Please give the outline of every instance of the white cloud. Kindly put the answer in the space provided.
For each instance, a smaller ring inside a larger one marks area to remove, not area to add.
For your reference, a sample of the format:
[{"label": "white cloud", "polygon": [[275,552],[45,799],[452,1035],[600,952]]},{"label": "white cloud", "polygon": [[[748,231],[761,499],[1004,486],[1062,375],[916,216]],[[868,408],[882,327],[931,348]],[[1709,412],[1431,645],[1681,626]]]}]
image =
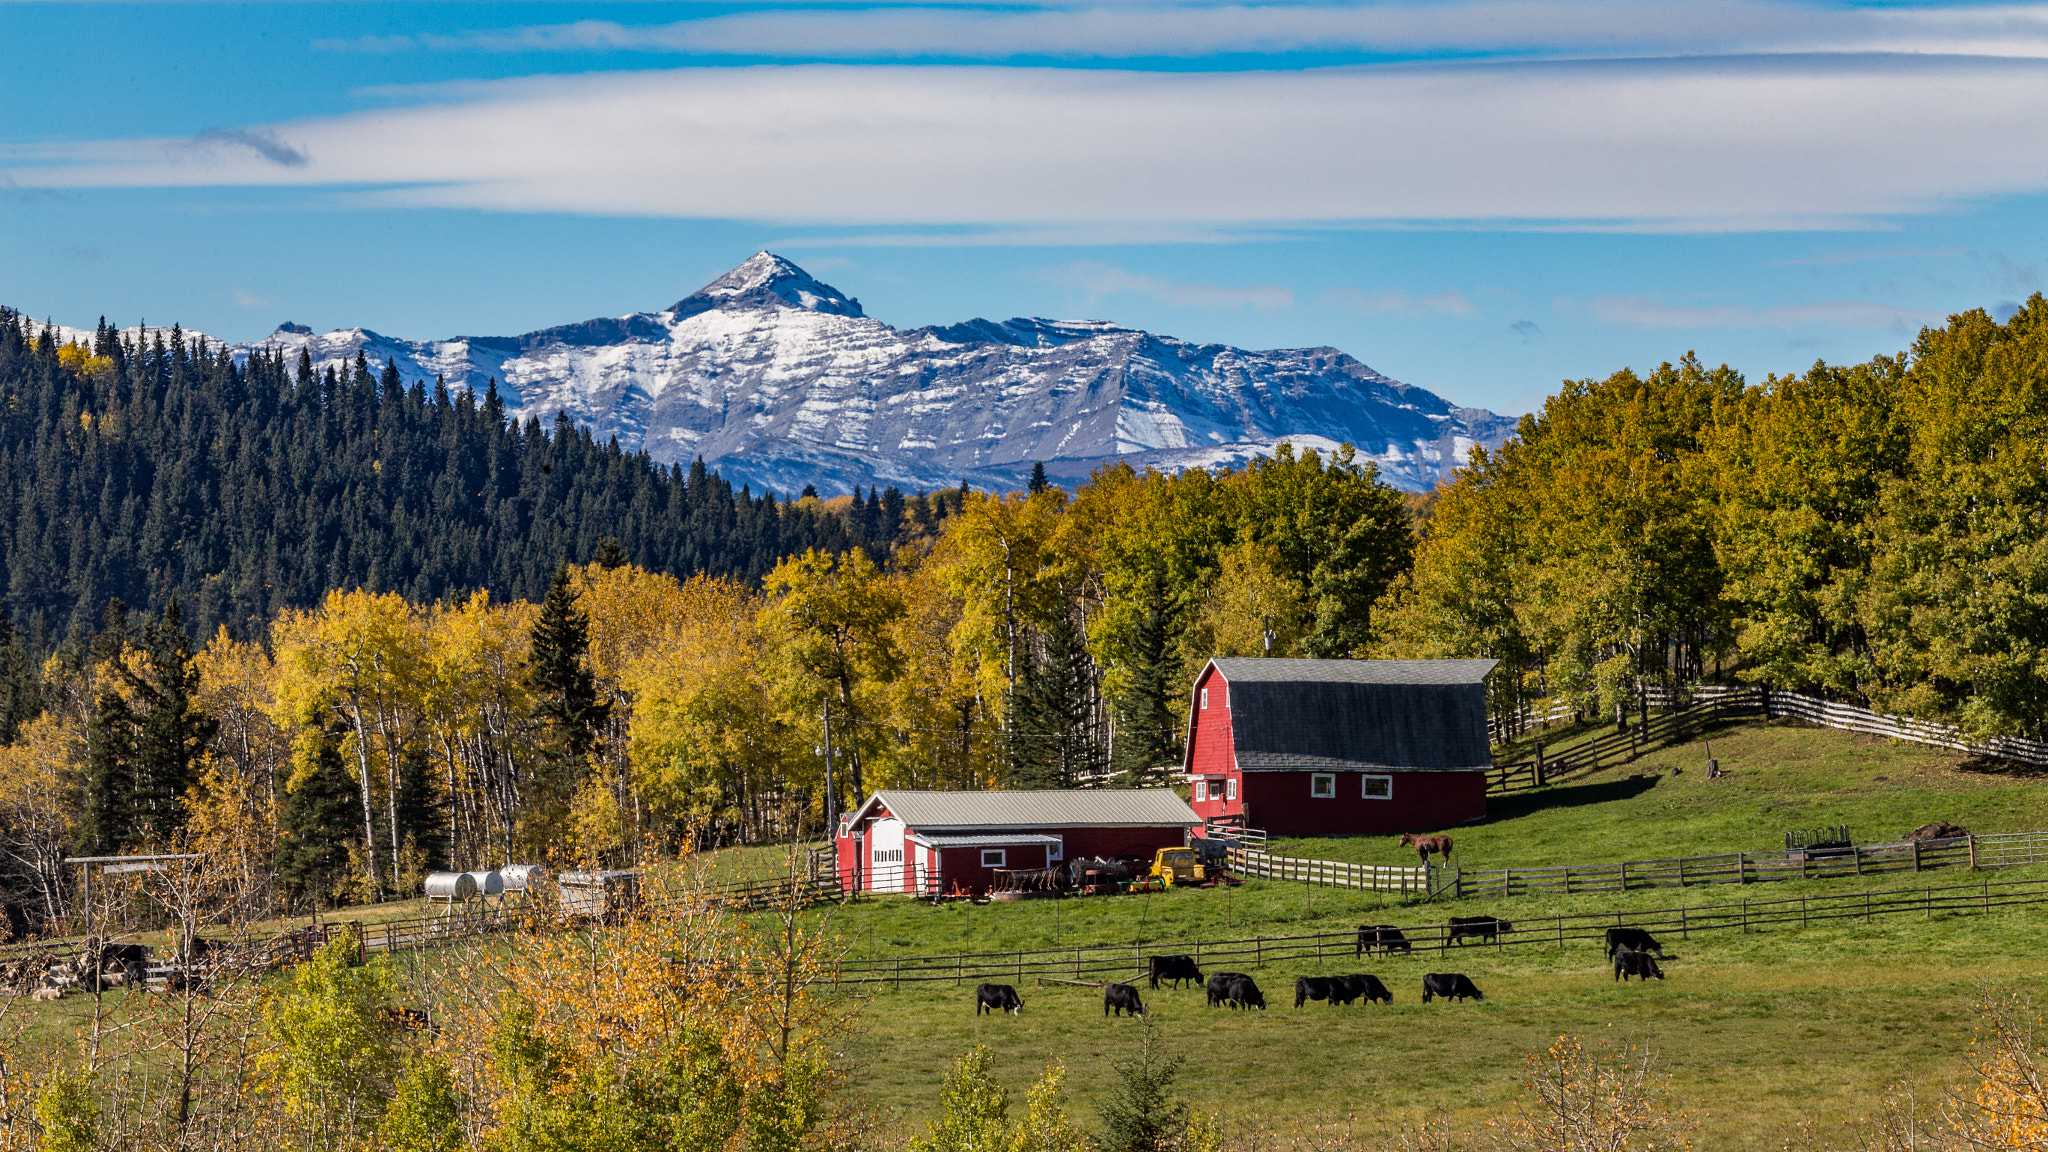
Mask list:
[{"label": "white cloud", "polygon": [[233,293],[233,298],[236,304],[243,307],[266,307],[270,305],[268,301],[242,289],[236,288]]},{"label": "white cloud", "polygon": [[1463,317],[1472,315],[1475,309],[1466,297],[1454,289],[1417,298],[1403,290],[1387,290],[1371,293],[1349,288],[1327,290],[1320,296],[1325,304],[1348,311],[1365,314],[1376,313],[1396,313],[1409,314],[1440,313]]},{"label": "white cloud", "polygon": [[319,47],[352,51],[633,52],[846,59],[1073,57],[1120,58],[1315,51],[1359,51],[1390,54],[1505,53],[1524,58],[1540,55],[1702,55],[1732,53],[1889,52],[2048,56],[2048,8],[2037,4],[1982,6],[1823,7],[1758,0],[1467,0],[1455,3],[1180,4],[1147,2],[1066,4],[1004,9],[932,5],[750,11],[649,26],[594,20],[447,34],[419,34],[316,41]]},{"label": "white cloud", "polygon": [[1134,273],[1120,267],[1085,261],[1069,265],[1048,277],[1053,283],[1083,291],[1091,304],[1114,295],[1133,294],[1146,296],[1158,303],[1171,306],[1226,310],[1249,308],[1261,311],[1270,311],[1292,307],[1295,295],[1285,287],[1273,285],[1231,286],[1179,282],[1155,275]]},{"label": "white cloud", "polygon": [[1686,329],[1711,328],[1748,329],[1789,329],[1818,323],[1845,328],[1878,328],[1909,332],[1924,326],[1942,324],[1946,317],[1936,312],[1858,301],[1827,301],[1773,305],[1760,308],[1733,304],[1701,306],[1664,304],[1639,296],[1608,296],[1593,300],[1589,311],[1599,320],[1636,327]]},{"label": "white cloud", "polygon": [[1365,68],[1239,73],[1173,73],[982,67],[831,66],[703,68],[461,84],[411,91],[409,105],[246,129],[305,163],[286,166],[244,147],[196,147],[180,138],[15,146],[0,152],[0,175],[24,187],[268,185],[350,187],[368,203],[890,227],[1064,229],[1126,225],[1136,230],[1319,227],[1355,222],[1496,223],[1530,227],[1696,229],[1850,226],[1889,214],[1933,211],[1970,198],[2048,190],[2048,152],[2037,110],[2048,105],[2048,62],[1810,58]]}]

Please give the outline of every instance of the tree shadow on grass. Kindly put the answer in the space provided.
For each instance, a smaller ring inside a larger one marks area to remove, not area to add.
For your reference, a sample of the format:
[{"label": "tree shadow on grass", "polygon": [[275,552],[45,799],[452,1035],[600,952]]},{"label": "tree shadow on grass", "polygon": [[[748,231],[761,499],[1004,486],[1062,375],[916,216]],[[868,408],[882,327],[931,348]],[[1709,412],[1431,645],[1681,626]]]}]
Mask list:
[{"label": "tree shadow on grass", "polygon": [[1585,784],[1553,786],[1528,792],[1489,797],[1486,824],[1527,816],[1540,811],[1606,803],[1630,799],[1656,787],[1662,776],[1650,775]]},{"label": "tree shadow on grass", "polygon": [[1972,755],[1956,765],[1959,771],[1972,774],[1998,776],[2013,779],[2026,779],[2033,780],[2048,779],[2048,767],[2033,765],[1981,755]]}]

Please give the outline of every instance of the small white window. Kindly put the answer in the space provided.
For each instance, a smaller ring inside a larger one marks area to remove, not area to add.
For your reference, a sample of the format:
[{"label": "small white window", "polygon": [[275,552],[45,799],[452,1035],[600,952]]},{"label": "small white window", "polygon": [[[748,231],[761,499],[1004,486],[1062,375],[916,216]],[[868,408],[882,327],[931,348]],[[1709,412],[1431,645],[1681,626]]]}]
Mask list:
[{"label": "small white window", "polygon": [[1223,700],[1223,706],[1227,711],[1230,707],[1230,689],[1227,683],[1224,687]]},{"label": "small white window", "polygon": [[1335,773],[1313,773],[1311,781],[1311,798],[1335,798]]},{"label": "small white window", "polygon": [[1238,797],[1238,781],[1236,777],[1227,778],[1226,785],[1226,800],[1235,801]]},{"label": "small white window", "polygon": [[1391,799],[1391,776],[1379,775],[1363,775],[1362,780],[1362,799]]},{"label": "small white window", "polygon": [[1199,705],[1201,710],[1206,710],[1208,706],[1208,690],[1204,688],[1199,691]]},{"label": "small white window", "polygon": [[1046,847],[1046,859],[1049,863],[1063,859],[1063,839],[1059,837],[1053,837],[1054,842]]},{"label": "small white window", "polygon": [[1002,868],[1006,866],[1006,849],[983,849],[981,853],[981,866],[987,868]]},{"label": "small white window", "polygon": [[1207,781],[1197,779],[1193,785],[1193,800],[1196,802],[1203,802],[1207,800]]}]

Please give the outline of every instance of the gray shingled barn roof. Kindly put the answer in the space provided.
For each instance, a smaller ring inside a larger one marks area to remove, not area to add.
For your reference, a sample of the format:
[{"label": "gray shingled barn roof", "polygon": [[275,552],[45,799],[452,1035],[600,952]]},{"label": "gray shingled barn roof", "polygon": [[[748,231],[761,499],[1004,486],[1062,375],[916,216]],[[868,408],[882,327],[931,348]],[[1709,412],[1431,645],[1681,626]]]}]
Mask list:
[{"label": "gray shingled barn roof", "polygon": [[1146,789],[1100,789],[981,791],[977,792],[886,790],[877,792],[852,818],[857,821],[878,801],[917,832],[964,831],[979,829],[1183,826],[1199,825],[1203,821],[1179,796],[1167,788]]},{"label": "gray shingled barn roof", "polygon": [[1228,684],[1234,751],[1241,770],[1445,771],[1482,769],[1492,767],[1483,679],[1498,663],[1488,659],[1405,661],[1218,658],[1210,661]]}]

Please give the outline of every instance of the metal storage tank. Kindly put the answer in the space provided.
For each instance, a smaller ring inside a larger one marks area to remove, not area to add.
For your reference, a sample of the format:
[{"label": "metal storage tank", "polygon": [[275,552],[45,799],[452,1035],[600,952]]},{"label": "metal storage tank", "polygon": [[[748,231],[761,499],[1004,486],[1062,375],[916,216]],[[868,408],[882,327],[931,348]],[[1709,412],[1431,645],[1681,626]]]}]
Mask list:
[{"label": "metal storage tank", "polygon": [[548,871],[544,865],[534,864],[510,864],[500,870],[505,893],[523,893],[533,889],[540,883],[548,879]]},{"label": "metal storage tank", "polygon": [[562,873],[557,879],[561,908],[566,913],[609,921],[637,910],[640,903],[639,874],[632,871],[608,870],[604,871],[575,871]]},{"label": "metal storage tank", "polygon": [[430,899],[459,902],[474,899],[479,895],[479,886],[475,874],[463,872],[437,872],[428,874],[423,884],[424,892]]},{"label": "metal storage tank", "polygon": [[494,870],[465,873],[472,878],[477,887],[479,894],[486,897],[502,896],[505,890],[505,886],[502,875]]}]

